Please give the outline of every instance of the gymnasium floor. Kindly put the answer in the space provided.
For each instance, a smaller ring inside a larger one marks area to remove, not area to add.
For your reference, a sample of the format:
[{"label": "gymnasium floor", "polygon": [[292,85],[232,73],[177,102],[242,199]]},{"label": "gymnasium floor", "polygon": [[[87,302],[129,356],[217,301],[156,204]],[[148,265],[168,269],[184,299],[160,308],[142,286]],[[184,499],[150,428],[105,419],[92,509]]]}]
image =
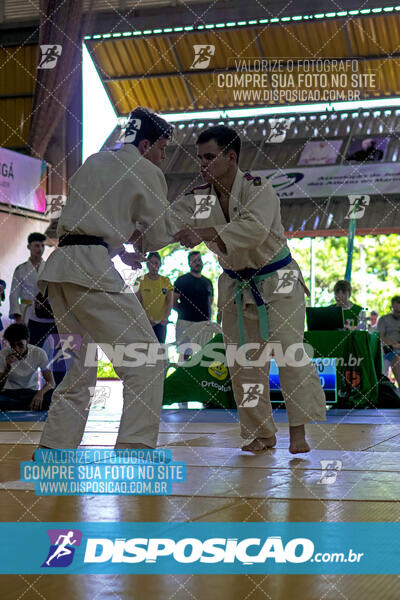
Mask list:
[{"label": "gymnasium floor", "polygon": [[[160,428],[159,445],[173,449],[173,459],[187,462],[187,481],[174,486],[174,495],[163,497],[92,496],[88,497],[40,497],[35,495],[31,484],[19,482],[19,462],[29,459],[38,442],[43,423],[37,420],[11,420],[3,414],[0,421],[0,458],[1,462],[0,513],[2,521],[53,522],[60,521],[185,521],[198,522],[295,521],[392,522],[400,519],[400,411],[382,410],[345,411],[329,410],[327,423],[313,424],[307,427],[309,441],[313,450],[309,454],[294,457],[288,453],[288,430],[285,412],[277,411],[278,443],[276,448],[260,456],[245,455],[239,451],[240,441],[236,416],[233,411],[164,410]],[[392,575],[154,575],[3,575],[0,580],[3,600],[203,600],[207,599],[252,600],[395,600],[400,599],[400,577]],[[120,383],[113,383],[111,400],[105,410],[91,411],[82,446],[113,446],[119,421]],[[321,485],[321,460],[341,460],[342,468],[333,484]],[[29,414],[18,417],[29,419]]]}]

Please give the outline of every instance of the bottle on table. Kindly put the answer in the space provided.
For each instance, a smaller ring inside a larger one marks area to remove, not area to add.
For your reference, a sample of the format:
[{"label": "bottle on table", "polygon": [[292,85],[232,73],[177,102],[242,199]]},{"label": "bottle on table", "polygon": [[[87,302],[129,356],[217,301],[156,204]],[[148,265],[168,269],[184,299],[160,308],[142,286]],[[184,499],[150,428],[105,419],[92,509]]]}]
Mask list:
[{"label": "bottle on table", "polygon": [[365,331],[367,330],[368,326],[367,322],[366,309],[362,309],[359,314],[358,317],[358,326],[357,324],[358,330]]}]

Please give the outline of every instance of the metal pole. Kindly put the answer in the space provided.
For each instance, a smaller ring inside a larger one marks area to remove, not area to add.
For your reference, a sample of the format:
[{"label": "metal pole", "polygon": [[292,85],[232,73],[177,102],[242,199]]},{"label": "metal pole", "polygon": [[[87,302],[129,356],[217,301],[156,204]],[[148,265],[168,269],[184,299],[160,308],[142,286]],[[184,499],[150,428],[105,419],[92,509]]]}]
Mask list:
[{"label": "metal pole", "polygon": [[313,239],[311,236],[310,241],[310,287],[311,297],[310,301],[311,303],[311,307],[313,307],[315,303],[315,277],[314,258],[315,260],[314,254],[314,250]]}]

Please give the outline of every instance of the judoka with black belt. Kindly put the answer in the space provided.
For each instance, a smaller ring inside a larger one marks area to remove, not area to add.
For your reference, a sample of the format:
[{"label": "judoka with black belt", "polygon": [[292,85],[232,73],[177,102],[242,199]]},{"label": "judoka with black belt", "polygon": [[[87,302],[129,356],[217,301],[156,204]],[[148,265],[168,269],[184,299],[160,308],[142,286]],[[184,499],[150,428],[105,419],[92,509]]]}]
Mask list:
[{"label": "judoka with black belt", "polygon": [[[158,344],[155,334],[135,294],[126,292],[125,283],[113,265],[112,256],[118,254],[126,264],[133,267],[138,266],[138,256],[134,253],[126,253],[122,244],[131,241],[139,221],[149,234],[150,245],[143,248],[145,252],[152,250],[151,243],[156,243],[159,227],[165,228],[161,217],[167,206],[167,187],[164,175],[159,167],[165,155],[165,147],[173,129],[164,119],[147,109],[139,108],[131,112],[121,148],[114,151],[104,151],[90,156],[69,182],[69,193],[58,224],[59,246],[48,259],[38,283],[42,293],[47,287],[49,298],[56,320],[59,333],[81,337],[74,350],[75,358],[63,381],[56,389],[40,443],[45,448],[74,448],[79,445],[86,425],[90,400],[90,389],[96,385],[97,365],[84,366],[88,344],[98,344],[107,353],[107,348],[134,343]],[[114,362],[115,370],[124,383],[124,405],[117,439],[116,448],[156,447],[162,399],[164,371],[162,362],[141,366],[123,366]]]}]

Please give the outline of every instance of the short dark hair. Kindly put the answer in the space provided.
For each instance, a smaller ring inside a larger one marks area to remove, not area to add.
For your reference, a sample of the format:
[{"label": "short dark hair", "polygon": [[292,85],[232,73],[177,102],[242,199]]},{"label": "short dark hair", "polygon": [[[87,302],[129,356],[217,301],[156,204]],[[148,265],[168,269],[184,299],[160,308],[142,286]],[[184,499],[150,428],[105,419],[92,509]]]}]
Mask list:
[{"label": "short dark hair", "polygon": [[372,315],[376,315],[379,316],[379,313],[377,311],[373,310],[369,313]]},{"label": "short dark hair", "polygon": [[152,145],[154,143],[161,138],[171,138],[173,133],[174,127],[159,115],[147,108],[143,107],[138,107],[131,111],[124,134],[123,143],[131,143],[137,147],[141,140],[148,139]]},{"label": "short dark hair", "polygon": [[23,340],[29,340],[29,332],[28,327],[24,324],[14,323],[7,327],[4,333],[4,339],[11,344]]},{"label": "short dark hair", "polygon": [[157,252],[150,252],[148,255],[148,259],[150,259],[152,257],[156,257],[159,261],[161,264],[161,257],[159,253]]},{"label": "short dark hair", "polygon": [[191,251],[188,256],[188,262],[190,265],[190,259],[195,255],[200,255],[202,254],[198,251]]},{"label": "short dark hair", "polygon": [[350,282],[346,280],[339,280],[335,285],[333,291],[335,293],[339,291],[345,292],[349,292],[350,296],[352,291],[352,290]]},{"label": "short dark hair", "polygon": [[239,135],[233,128],[223,125],[218,125],[209,128],[201,132],[198,137],[196,144],[202,144],[214,139],[221,150],[226,153],[230,150],[234,150],[239,161],[241,146],[241,141]]},{"label": "short dark hair", "polygon": [[391,302],[392,307],[394,303],[396,303],[400,304],[400,296],[398,295],[396,296],[394,296],[391,301]]},{"label": "short dark hair", "polygon": [[43,242],[46,240],[46,236],[43,234],[38,232],[34,232],[28,235],[28,244],[38,241],[39,242]]}]

